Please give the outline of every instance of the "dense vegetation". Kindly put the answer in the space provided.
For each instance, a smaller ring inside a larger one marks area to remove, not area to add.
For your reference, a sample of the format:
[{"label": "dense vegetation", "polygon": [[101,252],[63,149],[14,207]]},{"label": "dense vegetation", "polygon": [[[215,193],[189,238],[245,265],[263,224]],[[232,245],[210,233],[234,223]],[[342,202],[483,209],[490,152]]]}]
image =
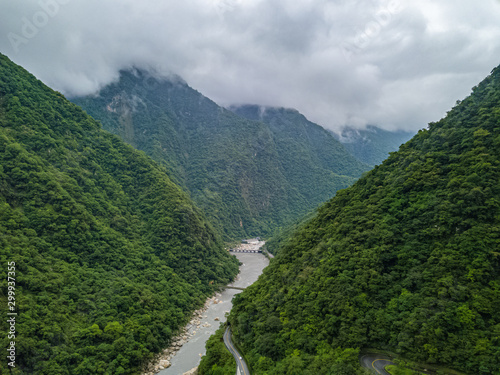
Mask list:
[{"label": "dense vegetation", "polygon": [[[237,274],[237,260],[223,250],[220,239],[185,193],[170,180],[165,169],[115,136],[100,129],[99,124],[60,94],[51,90],[0,54],[0,263],[0,303],[4,312],[7,305],[7,262],[15,262],[17,324],[16,329],[16,367],[11,374],[81,375],[137,373],[141,365],[168,344],[174,332],[187,321],[190,311],[200,306],[217,285],[226,283]],[[5,314],[0,324],[0,347],[8,349],[7,324]],[[5,354],[0,364],[0,373],[8,372]]]},{"label": "dense vegetation", "polygon": [[500,66],[473,90],[472,94],[448,113],[447,117],[423,130],[352,187],[341,191],[318,211],[317,215],[284,242],[275,260],[265,270],[257,282],[236,297],[229,319],[234,334],[256,374],[356,374],[356,352],[366,347],[390,350],[416,361],[440,364],[471,374],[500,374]]},{"label": "dense vegetation", "polygon": [[363,162],[373,166],[380,164],[389,157],[389,153],[398,150],[400,145],[408,141],[416,133],[399,130],[397,131],[390,131],[379,128],[375,126],[370,125],[363,129],[355,129],[348,127],[343,128],[339,135],[334,134],[337,139],[342,143],[348,152]]},{"label": "dense vegetation", "polygon": [[106,86],[97,95],[72,99],[91,115],[102,122],[104,128],[120,136],[127,142],[146,153],[169,169],[179,184],[183,186],[226,240],[255,236],[267,236],[278,228],[300,217],[328,199],[339,189],[349,186],[369,167],[359,162],[328,132],[316,125],[308,122],[300,115],[293,113],[294,118],[288,114],[285,122],[272,126],[264,122],[248,120],[221,107],[191,88],[179,78],[159,79],[144,71],[122,71],[119,82]]},{"label": "dense vegetation", "polygon": [[226,328],[225,324],[221,324],[220,328],[206,341],[206,359],[199,365],[199,372],[203,373],[207,373],[209,372],[215,375],[234,375],[236,371],[236,362],[233,356],[224,345],[223,336]]},{"label": "dense vegetation", "polygon": [[265,122],[272,134],[276,150],[282,169],[282,173],[291,186],[308,201],[316,205],[324,202],[332,196],[332,186],[342,186],[344,181],[353,183],[355,179],[350,177],[359,176],[368,169],[366,165],[353,161],[342,145],[333,137],[331,133],[320,126],[309,121],[296,110],[284,108],[264,107],[254,105],[232,106],[230,110],[241,116],[252,120]]}]

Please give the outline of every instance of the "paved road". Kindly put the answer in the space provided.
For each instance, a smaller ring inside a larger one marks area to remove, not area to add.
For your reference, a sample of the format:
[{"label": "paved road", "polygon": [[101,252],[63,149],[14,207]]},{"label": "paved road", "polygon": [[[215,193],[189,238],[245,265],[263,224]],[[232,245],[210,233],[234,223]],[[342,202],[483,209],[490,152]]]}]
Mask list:
[{"label": "paved road", "polygon": [[366,354],[361,357],[360,360],[361,365],[366,368],[377,374],[386,375],[391,375],[384,368],[389,365],[394,364],[387,356],[374,354]]},{"label": "paved road", "polygon": [[227,327],[223,337],[225,345],[234,357],[236,361],[237,365],[237,375],[239,374],[244,375],[250,375],[250,372],[246,363],[242,356],[235,348],[231,340],[231,332],[229,327]]}]

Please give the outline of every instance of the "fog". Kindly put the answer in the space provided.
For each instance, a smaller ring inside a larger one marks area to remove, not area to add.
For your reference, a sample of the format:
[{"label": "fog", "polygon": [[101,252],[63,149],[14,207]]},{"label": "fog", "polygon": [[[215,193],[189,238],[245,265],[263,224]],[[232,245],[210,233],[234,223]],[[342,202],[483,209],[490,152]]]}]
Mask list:
[{"label": "fog", "polygon": [[0,51],[53,88],[71,96],[88,94],[117,79],[119,70],[134,67],[152,69],[163,74],[177,73],[194,88],[223,106],[247,103],[295,108],[320,125],[335,130],[345,125],[362,128],[369,123],[387,129],[417,130],[440,118],[459,100],[463,99],[500,61],[500,0],[467,1],[345,0],[210,0],[194,0],[182,2],[151,0],[87,0],[83,2],[72,0],[8,0],[0,2]]}]

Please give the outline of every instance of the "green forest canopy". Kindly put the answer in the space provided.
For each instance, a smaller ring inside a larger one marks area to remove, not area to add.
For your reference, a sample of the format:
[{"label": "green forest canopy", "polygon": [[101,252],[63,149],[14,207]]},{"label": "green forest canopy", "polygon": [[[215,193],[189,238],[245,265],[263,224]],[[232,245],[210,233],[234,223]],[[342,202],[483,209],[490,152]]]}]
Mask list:
[{"label": "green forest canopy", "polygon": [[[0,260],[2,264],[0,275],[1,290],[6,291],[7,261],[16,263],[16,307],[18,314],[16,329],[16,368],[12,374],[62,375],[137,374],[143,363],[166,346],[178,328],[188,320],[191,311],[200,306],[216,287],[233,279],[239,268],[236,259],[223,250],[221,240],[183,191],[170,180],[165,169],[115,136],[100,129],[100,125],[59,93],[53,91],[4,56],[0,54]],[[8,348],[6,318],[0,324],[0,347]],[[7,306],[7,293],[0,294],[1,306]],[[8,371],[5,358],[0,363],[0,372]]]},{"label": "green forest canopy", "polygon": [[[355,374],[363,371],[358,364],[357,354],[361,348],[376,348],[394,351],[412,360],[443,365],[471,374],[500,374],[500,67],[498,67],[443,119],[423,130],[350,188],[341,191],[318,211],[317,215],[282,243],[276,259],[265,270],[257,282],[236,297],[229,319],[236,340],[256,374]],[[202,374],[215,374],[225,363],[220,363]]]}]

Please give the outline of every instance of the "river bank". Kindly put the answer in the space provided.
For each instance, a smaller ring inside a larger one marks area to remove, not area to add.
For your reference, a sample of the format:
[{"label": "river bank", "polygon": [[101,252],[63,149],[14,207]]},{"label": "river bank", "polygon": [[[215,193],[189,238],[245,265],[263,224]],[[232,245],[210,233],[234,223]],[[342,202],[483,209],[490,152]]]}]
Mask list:
[{"label": "river bank", "polygon": [[[191,330],[194,326],[198,330],[202,324],[201,320],[205,317],[204,314],[209,308],[211,304],[217,304],[222,301],[218,300],[221,294],[217,293],[213,296],[208,298],[202,308],[195,311],[190,321],[186,326],[182,328],[180,334],[173,338],[171,346],[163,351],[155,360],[154,362],[150,363],[147,369],[141,375],[154,375],[165,369],[169,368],[171,365],[171,360],[177,353],[189,340],[192,336],[196,334],[196,330],[192,331]],[[182,375],[194,375],[193,369]],[[210,327],[210,323],[205,322],[202,327]]]},{"label": "river bank", "polygon": [[[173,341],[171,346],[163,351],[142,375],[180,375],[193,370],[199,363],[201,357],[205,352],[205,342],[217,329],[221,323],[226,321],[225,314],[229,312],[232,306],[232,298],[242,291],[233,289],[227,289],[207,299],[203,308],[195,311],[189,323]],[[269,259],[260,253],[234,253],[241,263],[240,272],[233,283],[227,285],[233,287],[245,288],[255,282],[264,269],[269,263]],[[247,249],[263,246],[264,241],[253,244],[241,244],[242,248]]]}]

